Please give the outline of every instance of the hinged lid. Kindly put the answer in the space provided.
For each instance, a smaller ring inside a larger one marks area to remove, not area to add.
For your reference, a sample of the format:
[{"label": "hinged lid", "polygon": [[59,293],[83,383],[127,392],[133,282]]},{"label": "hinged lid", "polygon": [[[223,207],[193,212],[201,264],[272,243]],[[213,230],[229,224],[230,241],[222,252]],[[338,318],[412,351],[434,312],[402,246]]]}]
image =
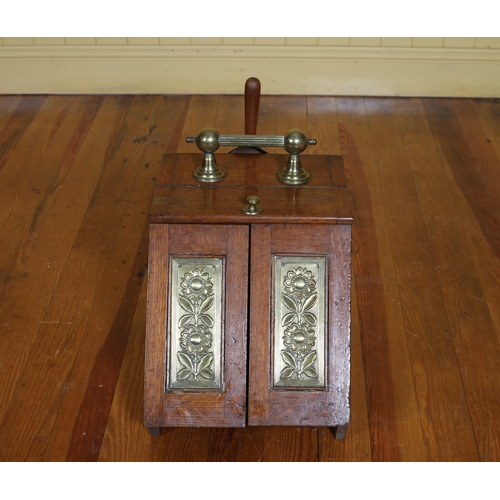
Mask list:
[{"label": "hinged lid", "polygon": [[[192,173],[200,162],[200,154],[177,154],[165,156],[165,166],[154,195],[150,216],[150,223],[214,223],[223,224],[288,223],[352,224],[352,210],[341,156],[303,155],[302,162],[312,176],[308,184],[297,186],[285,185],[279,181],[276,174],[286,161],[286,155],[247,155],[235,154],[218,156],[218,163],[228,173],[223,180],[215,184],[200,183],[194,179]],[[246,198],[253,195],[258,197],[262,212],[255,215],[247,215],[240,209],[247,203]]]}]

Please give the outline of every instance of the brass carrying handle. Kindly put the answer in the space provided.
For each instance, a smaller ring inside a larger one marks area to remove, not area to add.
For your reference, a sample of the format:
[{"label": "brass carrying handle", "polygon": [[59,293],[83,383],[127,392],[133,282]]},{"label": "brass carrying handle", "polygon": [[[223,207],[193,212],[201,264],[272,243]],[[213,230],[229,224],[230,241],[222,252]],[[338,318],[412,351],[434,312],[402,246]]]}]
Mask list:
[{"label": "brass carrying handle", "polygon": [[291,129],[281,136],[275,135],[252,135],[244,134],[222,135],[214,128],[208,127],[199,131],[198,137],[187,137],[185,142],[192,143],[196,143],[200,150],[204,152],[215,152],[221,146],[252,147],[283,147],[291,154],[298,154],[304,150],[309,145],[316,145],[316,139],[307,139],[306,135],[301,129]]},{"label": "brass carrying handle", "polygon": [[196,137],[187,137],[186,142],[195,143],[204,154],[202,165],[193,172],[195,179],[201,182],[218,182],[226,176],[226,172],[216,164],[214,152],[221,146],[266,147],[283,147],[289,154],[287,164],[284,168],[278,171],[277,176],[281,182],[291,185],[298,185],[307,183],[311,179],[308,171],[302,168],[300,154],[309,146],[317,143],[316,139],[307,139],[306,134],[300,129],[290,129],[283,136],[265,135],[222,135],[214,128],[208,127],[200,130]]}]

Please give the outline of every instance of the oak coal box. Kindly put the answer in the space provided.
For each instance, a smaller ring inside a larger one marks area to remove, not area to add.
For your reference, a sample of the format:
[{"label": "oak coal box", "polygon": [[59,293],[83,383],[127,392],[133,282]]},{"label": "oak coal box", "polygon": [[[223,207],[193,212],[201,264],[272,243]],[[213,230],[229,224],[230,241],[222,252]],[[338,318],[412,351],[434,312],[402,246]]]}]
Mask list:
[{"label": "oak coal box", "polygon": [[155,435],[163,427],[179,426],[206,427],[276,426],[328,426],[336,429],[336,438],[344,438],[349,421],[350,361],[350,290],[352,210],[341,156],[302,155],[301,161],[309,176],[305,185],[284,184],[278,174],[287,162],[286,154],[253,155],[235,154],[217,155],[217,167],[225,173],[216,183],[196,180],[192,173],[200,169],[200,154],[166,155],[162,185],[156,187],[150,215],[147,325],[146,332],[144,425]]}]

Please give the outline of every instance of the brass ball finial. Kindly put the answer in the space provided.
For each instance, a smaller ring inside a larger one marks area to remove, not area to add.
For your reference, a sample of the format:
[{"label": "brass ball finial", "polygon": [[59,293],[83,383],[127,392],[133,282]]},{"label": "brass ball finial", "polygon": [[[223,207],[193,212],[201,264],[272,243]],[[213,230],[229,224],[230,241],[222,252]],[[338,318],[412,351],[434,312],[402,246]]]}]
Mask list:
[{"label": "brass ball finial", "polygon": [[214,153],[219,147],[219,133],[215,128],[207,127],[200,130],[196,139],[196,144],[201,151],[205,153]]},{"label": "brass ball finial", "polygon": [[284,135],[284,147],[286,151],[290,154],[295,155],[299,154],[304,151],[307,147],[308,143],[306,135],[302,130],[295,128],[287,131]]},{"label": "brass ball finial", "polygon": [[219,147],[219,142],[220,134],[215,128],[207,127],[200,130],[196,138],[189,137],[185,140],[189,142],[195,142],[198,147],[204,154],[203,160],[201,166],[196,169],[193,173],[194,178],[200,182],[206,182],[208,183],[217,182],[225,178],[226,172],[217,165],[214,153]]},{"label": "brass ball finial", "polygon": [[316,140],[312,139],[307,139],[306,134],[300,129],[295,128],[287,131],[284,135],[284,148],[289,154],[287,165],[282,169],[278,171],[277,176],[280,182],[290,185],[300,185],[309,182],[311,177],[309,172],[302,167],[300,158],[300,154],[306,149],[309,144],[312,145],[316,144]]},{"label": "brass ball finial", "polygon": [[260,202],[260,199],[255,195],[251,195],[247,197],[246,200],[250,205],[255,206]]}]

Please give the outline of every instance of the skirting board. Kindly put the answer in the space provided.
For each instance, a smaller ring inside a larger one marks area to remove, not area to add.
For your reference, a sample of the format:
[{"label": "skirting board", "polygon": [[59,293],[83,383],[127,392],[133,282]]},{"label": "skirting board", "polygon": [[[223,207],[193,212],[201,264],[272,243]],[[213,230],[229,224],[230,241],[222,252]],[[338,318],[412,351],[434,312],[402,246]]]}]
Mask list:
[{"label": "skirting board", "polygon": [[243,83],[248,76],[256,76],[262,81],[262,94],[378,96],[496,97],[500,97],[500,49],[402,48],[368,47],[331,47],[191,46],[0,46],[0,94],[241,94]]}]

